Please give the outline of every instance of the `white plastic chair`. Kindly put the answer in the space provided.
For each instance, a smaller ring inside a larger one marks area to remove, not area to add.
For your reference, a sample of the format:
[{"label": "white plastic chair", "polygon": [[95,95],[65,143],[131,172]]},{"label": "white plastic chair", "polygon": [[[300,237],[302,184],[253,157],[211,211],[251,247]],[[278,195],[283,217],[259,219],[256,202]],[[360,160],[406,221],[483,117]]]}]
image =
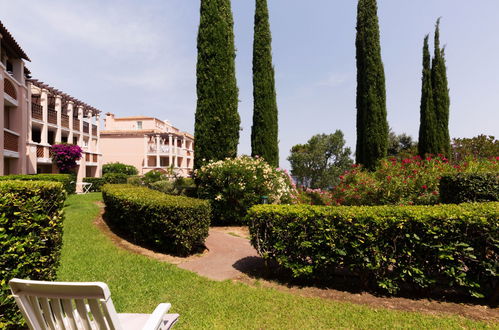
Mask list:
[{"label": "white plastic chair", "polygon": [[101,282],[56,282],[13,279],[9,282],[13,296],[31,330],[47,329],[62,330],[69,329],[73,330],[80,329],[90,330],[97,329],[130,329],[159,330],[168,329],[178,320],[179,314],[166,314],[171,306],[169,303],[162,303],[158,305],[152,314],[117,314],[110,296],[110,291],[107,285]]}]

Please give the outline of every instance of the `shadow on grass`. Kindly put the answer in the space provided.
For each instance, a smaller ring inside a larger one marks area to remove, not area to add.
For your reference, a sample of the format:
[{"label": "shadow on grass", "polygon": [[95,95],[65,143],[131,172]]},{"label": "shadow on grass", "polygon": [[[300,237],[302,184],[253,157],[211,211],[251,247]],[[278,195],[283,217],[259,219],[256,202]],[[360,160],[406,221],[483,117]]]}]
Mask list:
[{"label": "shadow on grass", "polygon": [[235,262],[232,266],[236,269],[255,280],[263,280],[275,283],[290,288],[294,288],[301,289],[310,287],[325,290],[334,290],[346,292],[353,294],[367,293],[380,298],[388,298],[393,297],[404,298],[414,300],[433,300],[439,302],[449,302],[462,304],[479,305],[487,305],[490,307],[497,307],[497,300],[498,288],[496,287],[493,294],[487,299],[481,299],[470,297],[468,293],[463,290],[441,288],[421,289],[416,289],[408,285],[404,287],[396,294],[391,295],[378,289],[373,289],[376,285],[371,281],[367,281],[347,270],[340,270],[325,277],[311,279],[297,278],[293,276],[292,272],[279,266],[276,261],[267,261],[261,257],[252,256],[243,258]]}]

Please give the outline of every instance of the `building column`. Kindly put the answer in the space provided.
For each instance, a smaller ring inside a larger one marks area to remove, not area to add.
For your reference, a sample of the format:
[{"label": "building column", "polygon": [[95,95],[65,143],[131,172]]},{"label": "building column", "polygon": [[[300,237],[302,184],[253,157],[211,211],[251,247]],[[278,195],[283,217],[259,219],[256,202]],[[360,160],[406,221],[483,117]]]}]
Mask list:
[{"label": "building column", "polygon": [[95,152],[99,155],[97,156],[98,162],[96,172],[96,177],[101,177],[102,175],[102,161],[103,157],[100,153],[100,116],[98,113],[95,115],[96,127],[96,133],[95,148]]},{"label": "building column", "polygon": [[87,120],[89,125],[89,129],[88,150],[89,152],[93,152],[92,139],[92,117],[93,115],[91,110],[88,110],[87,115]]},{"label": "building column", "polygon": [[83,148],[84,145],[83,140],[83,122],[84,114],[83,116],[84,111],[82,106],[80,104],[77,108],[78,113],[79,125],[80,125],[79,130],[80,134],[79,135],[78,142],[77,144],[81,147]]},{"label": "building column", "polygon": [[148,135],[144,135],[144,163],[143,167],[144,167],[142,170],[142,175],[144,172],[144,168],[147,168],[149,166],[148,163],[148,144],[149,139]]},{"label": "building column", "polygon": [[172,164],[173,160],[173,155],[172,138],[172,134],[168,134],[169,140],[169,166],[171,167],[173,163]]},{"label": "building column", "polygon": [[155,137],[156,149],[156,167],[159,168],[160,166],[160,135],[158,134],[157,133]]},{"label": "building column", "polygon": [[72,144],[73,142],[73,116],[74,102],[72,101],[68,101],[67,106],[67,114],[69,117],[69,126],[68,143]]},{"label": "building column", "polygon": [[57,128],[55,138],[55,143],[61,143],[62,141],[62,134],[61,130],[62,122],[61,116],[62,110],[62,98],[60,95],[56,95],[55,98],[55,110],[57,114]]},{"label": "building column", "polygon": [[[42,88],[41,93],[41,98],[42,114],[42,118],[43,124],[41,134],[41,144],[44,145],[48,145],[48,124],[47,126],[48,118],[48,90]],[[44,155],[44,157],[48,157],[48,155]]]}]

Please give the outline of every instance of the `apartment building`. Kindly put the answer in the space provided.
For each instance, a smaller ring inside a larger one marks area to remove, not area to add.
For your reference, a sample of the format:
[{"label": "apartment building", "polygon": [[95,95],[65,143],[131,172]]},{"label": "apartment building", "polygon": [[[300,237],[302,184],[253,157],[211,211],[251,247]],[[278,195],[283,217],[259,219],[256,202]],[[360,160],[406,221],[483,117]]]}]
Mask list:
[{"label": "apartment building", "polygon": [[0,98],[0,108],[4,110],[0,114],[0,127],[2,131],[0,135],[0,175],[13,174],[22,174],[27,173],[26,151],[28,118],[27,117],[29,104],[30,100],[29,91],[26,84],[26,80],[29,72],[25,67],[24,61],[30,61],[30,59],[7,30],[0,21],[0,92],[2,95]]},{"label": "apartment building", "polygon": [[28,141],[28,173],[56,173],[57,169],[50,157],[50,146],[59,143],[70,143],[78,145],[83,149],[83,157],[77,162],[78,166],[76,170],[78,183],[82,181],[84,177],[97,177],[101,176],[102,155],[99,149],[99,139],[100,134],[99,119],[101,111],[42,82],[33,79],[28,81],[31,99],[31,110],[29,114]]},{"label": "apartment building", "polygon": [[104,163],[119,162],[134,165],[142,175],[152,170],[161,170],[166,172],[172,169],[177,175],[186,177],[190,175],[193,169],[194,148],[194,138],[191,134],[184,132],[173,126],[167,121],[163,121],[153,117],[139,116],[117,118],[113,113],[106,113],[104,128],[100,133],[100,143]]},{"label": "apartment building", "polygon": [[101,172],[102,156],[99,149],[99,119],[100,111],[73,97],[37,80],[31,79],[29,70],[25,66],[25,61],[31,61],[0,21],[0,92],[4,95],[0,99],[0,107],[4,109],[0,116],[0,125],[3,129],[0,139],[0,175],[18,174],[57,173],[58,169],[52,162],[50,155],[50,145],[57,143],[73,143],[82,147],[84,154],[76,169],[78,182],[82,181],[84,177],[91,177],[100,176]]}]

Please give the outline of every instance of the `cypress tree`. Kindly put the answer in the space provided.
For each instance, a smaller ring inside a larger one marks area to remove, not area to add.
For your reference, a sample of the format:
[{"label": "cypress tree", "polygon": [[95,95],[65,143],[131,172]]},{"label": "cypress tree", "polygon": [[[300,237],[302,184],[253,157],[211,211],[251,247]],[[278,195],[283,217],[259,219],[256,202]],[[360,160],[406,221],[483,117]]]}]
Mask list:
[{"label": "cypress tree", "polygon": [[435,110],[435,114],[438,132],[438,152],[448,156],[450,153],[450,138],[448,125],[449,123],[449,115],[450,101],[447,77],[444,50],[440,48],[440,32],[439,28],[440,24],[440,18],[437,20],[434,39],[434,56],[432,64],[432,68],[431,77],[433,93],[433,101]]},{"label": "cypress tree", "polygon": [[364,165],[369,169],[374,170],[379,160],[387,155],[388,131],[384,69],[381,57],[380,36],[377,12],[377,5],[376,0],[359,0],[357,11],[356,61],[357,65],[357,129],[356,162]]},{"label": "cypress tree", "polygon": [[251,137],[252,156],[261,156],[270,164],[275,167],[279,167],[278,134],[278,112],[276,98],[274,74],[274,69],[272,64],[271,43],[271,36],[267,0],[256,0],[256,5],[254,21],[253,65],[253,96],[254,102],[253,123]]},{"label": "cypress tree", "polygon": [[240,127],[240,118],[237,111],[238,103],[238,91],[235,73],[235,52],[233,26],[233,20],[230,0],[201,0],[200,13],[200,22],[197,41],[198,56],[197,65],[197,105],[195,119],[195,155],[194,168],[199,168],[210,160],[219,160],[229,157],[236,157]]},{"label": "cypress tree", "polygon": [[421,157],[423,157],[427,154],[435,154],[439,153],[439,141],[435,110],[433,102],[433,96],[431,76],[431,57],[429,49],[429,44],[428,42],[429,36],[427,35],[424,40],[423,55],[422,86],[420,110],[420,124],[419,133],[418,152]]}]

